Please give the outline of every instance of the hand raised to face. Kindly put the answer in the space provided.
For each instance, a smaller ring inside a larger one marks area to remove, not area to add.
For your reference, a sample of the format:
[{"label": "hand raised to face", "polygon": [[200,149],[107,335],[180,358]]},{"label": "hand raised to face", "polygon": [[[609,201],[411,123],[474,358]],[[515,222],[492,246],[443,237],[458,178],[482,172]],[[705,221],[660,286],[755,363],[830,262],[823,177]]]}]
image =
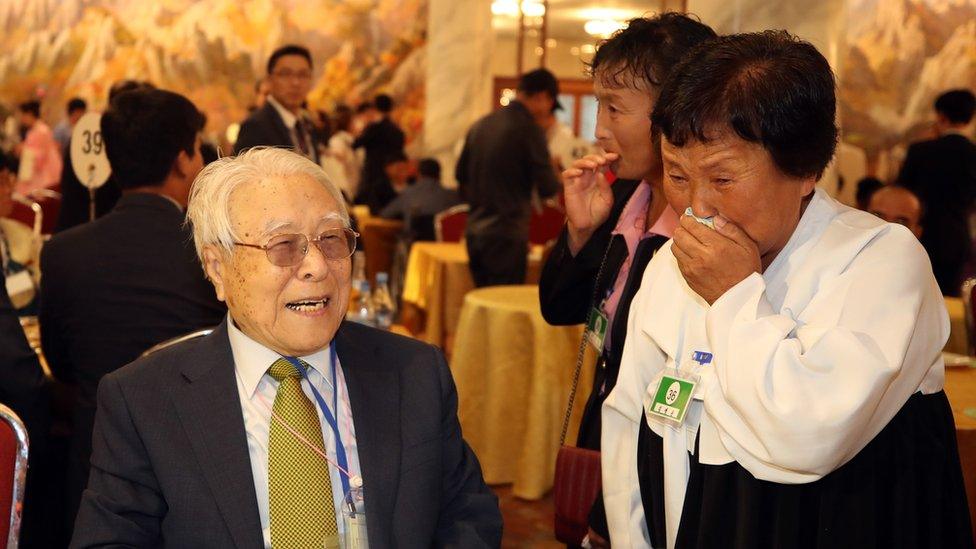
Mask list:
[{"label": "hand raised to face", "polygon": [[753,273],[762,271],[762,263],[757,245],[741,228],[720,215],[714,217],[714,230],[696,221],[692,216],[685,215],[680,218],[680,225],[674,232],[672,250],[675,256],[680,270],[688,285],[700,296],[711,305],[726,292]]}]

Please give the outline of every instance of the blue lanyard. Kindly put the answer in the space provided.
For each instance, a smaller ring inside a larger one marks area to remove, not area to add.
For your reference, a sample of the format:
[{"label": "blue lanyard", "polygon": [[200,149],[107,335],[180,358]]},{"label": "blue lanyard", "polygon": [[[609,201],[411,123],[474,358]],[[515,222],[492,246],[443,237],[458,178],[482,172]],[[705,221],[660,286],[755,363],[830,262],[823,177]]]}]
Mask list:
[{"label": "blue lanyard", "polygon": [[342,442],[336,417],[338,413],[337,400],[338,391],[337,380],[337,367],[338,361],[334,343],[330,345],[331,371],[331,377],[333,392],[333,407],[336,411],[335,417],[319,392],[311,382],[305,369],[296,357],[285,357],[302,375],[307,382],[318,405],[334,434],[337,460],[340,469],[339,474],[344,498],[350,497],[350,488],[348,475],[344,471],[350,471],[344,446]]}]

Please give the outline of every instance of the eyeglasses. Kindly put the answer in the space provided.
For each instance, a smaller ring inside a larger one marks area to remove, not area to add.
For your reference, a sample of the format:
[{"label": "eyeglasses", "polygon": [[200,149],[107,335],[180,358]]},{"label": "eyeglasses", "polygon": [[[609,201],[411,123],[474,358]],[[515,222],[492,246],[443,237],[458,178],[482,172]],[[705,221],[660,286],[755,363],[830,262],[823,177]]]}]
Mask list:
[{"label": "eyeglasses", "polygon": [[273,77],[282,79],[283,80],[297,79],[301,81],[306,81],[311,80],[312,76],[311,72],[303,71],[295,72],[288,70],[282,70],[270,73]]},{"label": "eyeglasses", "polygon": [[[234,242],[234,245],[264,250],[269,261],[276,266],[285,267],[293,266],[301,262],[307,254],[310,240],[303,234],[281,234],[271,238],[267,244],[262,245]],[[348,228],[326,230],[311,240],[327,260],[341,260],[349,257],[355,252],[358,233]]]}]

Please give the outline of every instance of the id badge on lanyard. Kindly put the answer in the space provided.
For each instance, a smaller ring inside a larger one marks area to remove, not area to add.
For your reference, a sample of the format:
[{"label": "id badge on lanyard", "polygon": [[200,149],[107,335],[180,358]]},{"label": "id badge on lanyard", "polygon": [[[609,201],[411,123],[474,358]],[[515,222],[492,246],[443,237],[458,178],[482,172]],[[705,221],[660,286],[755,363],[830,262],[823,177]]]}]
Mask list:
[{"label": "id badge on lanyard", "polygon": [[684,422],[700,379],[699,371],[712,361],[712,354],[704,351],[693,351],[691,359],[698,364],[690,370],[682,370],[678,368],[665,368],[655,389],[649,393],[650,398],[645,399],[645,414],[648,420],[657,422],[673,428],[680,428]]}]

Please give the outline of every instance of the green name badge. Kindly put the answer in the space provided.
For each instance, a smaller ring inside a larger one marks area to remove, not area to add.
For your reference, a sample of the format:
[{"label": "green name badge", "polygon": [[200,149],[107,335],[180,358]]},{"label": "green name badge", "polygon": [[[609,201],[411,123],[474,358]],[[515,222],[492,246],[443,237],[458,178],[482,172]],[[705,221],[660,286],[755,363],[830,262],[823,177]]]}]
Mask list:
[{"label": "green name badge", "polygon": [[675,423],[679,425],[683,422],[697,383],[693,381],[679,378],[664,374],[653,399],[647,407],[646,412],[650,415],[655,416],[670,423]]},{"label": "green name badge", "polygon": [[602,353],[605,338],[608,327],[608,317],[597,306],[591,309],[587,325],[587,337],[589,342],[595,349],[597,353]]}]

